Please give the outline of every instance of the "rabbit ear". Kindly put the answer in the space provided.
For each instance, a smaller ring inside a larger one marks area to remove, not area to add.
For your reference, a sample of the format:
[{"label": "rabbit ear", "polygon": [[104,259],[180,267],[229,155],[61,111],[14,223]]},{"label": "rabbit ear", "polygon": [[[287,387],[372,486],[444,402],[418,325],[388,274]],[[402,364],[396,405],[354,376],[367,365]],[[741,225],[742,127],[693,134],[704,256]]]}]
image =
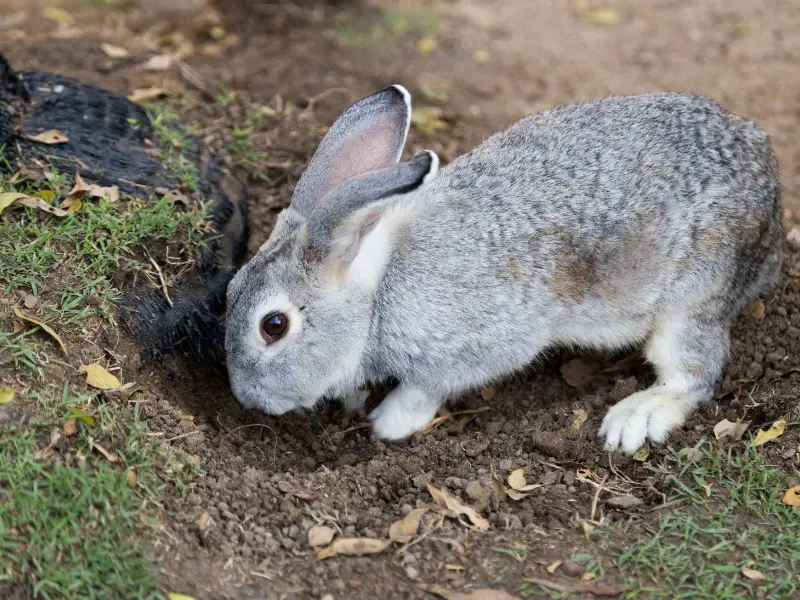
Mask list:
[{"label": "rabbit ear", "polygon": [[416,154],[407,161],[361,175],[345,182],[327,194],[323,201],[312,213],[307,223],[309,245],[313,248],[324,250],[331,244],[332,238],[339,225],[362,209],[390,197],[411,192],[434,177],[438,171],[439,159],[433,151],[426,150]]},{"label": "rabbit ear", "polygon": [[318,207],[322,198],[329,192],[346,181],[365,173],[390,166],[399,160],[406,140],[411,118],[411,101],[409,92],[401,85],[393,85],[360,100],[351,106],[337,119],[323,139],[296,186],[291,205],[306,218]]}]

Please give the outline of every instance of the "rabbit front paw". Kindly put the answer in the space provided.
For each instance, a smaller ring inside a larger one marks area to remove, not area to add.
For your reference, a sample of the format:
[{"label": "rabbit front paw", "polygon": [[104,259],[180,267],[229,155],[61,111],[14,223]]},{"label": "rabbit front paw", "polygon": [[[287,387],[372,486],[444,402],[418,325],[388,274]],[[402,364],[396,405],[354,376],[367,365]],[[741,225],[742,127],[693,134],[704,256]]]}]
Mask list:
[{"label": "rabbit front paw", "polygon": [[409,436],[415,431],[424,429],[434,417],[441,403],[418,388],[401,385],[388,394],[381,404],[369,415],[373,425],[373,430],[376,437],[383,440],[398,440]]},{"label": "rabbit front paw", "polygon": [[666,389],[662,384],[634,393],[610,408],[603,421],[599,433],[606,439],[605,450],[610,451],[621,450],[630,456],[648,440],[657,443],[662,443],[666,441],[671,431],[683,425],[688,417],[708,395],[706,391],[700,392],[678,393]]}]

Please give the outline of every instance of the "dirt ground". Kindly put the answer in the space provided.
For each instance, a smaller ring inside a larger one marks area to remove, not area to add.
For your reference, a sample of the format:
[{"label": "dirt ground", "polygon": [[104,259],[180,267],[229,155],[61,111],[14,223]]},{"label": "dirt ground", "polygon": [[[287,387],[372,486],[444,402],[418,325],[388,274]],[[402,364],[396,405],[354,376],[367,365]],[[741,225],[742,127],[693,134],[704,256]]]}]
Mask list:
[{"label": "dirt ground", "polygon": [[[800,3],[789,1],[606,2],[616,20],[590,10],[594,6],[555,0],[429,1],[377,0],[371,4],[219,0],[219,25],[235,36],[202,37],[215,16],[204,0],[109,2],[94,0],[69,4],[76,26],[60,27],[41,16],[28,0],[0,0],[0,49],[16,66],[57,71],[126,94],[136,88],[161,87],[178,92],[170,100],[186,120],[199,125],[209,145],[223,151],[254,106],[266,108],[266,122],[253,136],[271,181],[249,181],[253,233],[251,251],[266,239],[277,212],[288,203],[294,182],[329,124],[348,102],[392,82],[407,85],[426,118],[415,122],[408,152],[431,146],[446,161],[522,115],[555,104],[619,94],[661,90],[689,90],[710,95],[731,110],[756,121],[772,136],[782,167],[787,228],[800,219]],[[310,415],[273,418],[245,412],[235,402],[224,379],[182,356],[157,365],[140,363],[135,348],[123,335],[116,347],[125,378],[142,386],[148,423],[201,460],[206,473],[183,499],[173,492],[165,501],[171,515],[155,548],[164,589],[191,594],[199,599],[316,598],[424,598],[420,582],[461,589],[498,584],[513,593],[522,579],[542,572],[542,567],[580,552],[602,551],[601,542],[586,540],[582,523],[591,516],[597,488],[575,478],[576,469],[589,468],[600,478],[622,472],[629,491],[645,502],[632,509],[611,508],[600,495],[598,512],[608,523],[643,516],[663,501],[661,485],[641,462],[605,454],[595,436],[606,407],[651,382],[651,373],[637,361],[584,357],[593,375],[580,389],[567,384],[560,368],[578,355],[561,353],[494,389],[461,397],[451,410],[486,409],[460,429],[443,427],[400,443],[374,442],[363,414],[348,417],[336,403]],[[736,324],[733,355],[720,386],[718,404],[700,410],[669,442],[678,449],[710,437],[717,421],[746,416],[756,428],[788,414],[797,419],[800,372],[800,254],[790,253],[780,291],[765,303],[765,316],[744,315]],[[426,521],[430,533],[420,543],[371,556],[320,561],[308,543],[308,528],[322,523],[352,537],[387,538],[389,526],[422,502],[432,502],[425,483],[441,487],[469,504],[484,506],[490,531],[476,534],[455,520]],[[516,468],[526,468],[528,482],[544,484],[522,500],[496,503],[485,492],[494,472],[503,480]],[[140,67],[177,31],[194,46],[184,59],[190,70],[147,71]],[[800,470],[797,430],[765,452],[770,461],[790,473]],[[100,48],[103,41],[128,48],[131,57],[112,60]],[[496,549],[526,545],[529,561],[516,562]],[[651,463],[667,453],[663,448],[652,448]],[[605,581],[620,584],[619,575],[609,569]],[[587,418],[575,431],[576,413]],[[401,20],[408,13],[426,18]]]}]

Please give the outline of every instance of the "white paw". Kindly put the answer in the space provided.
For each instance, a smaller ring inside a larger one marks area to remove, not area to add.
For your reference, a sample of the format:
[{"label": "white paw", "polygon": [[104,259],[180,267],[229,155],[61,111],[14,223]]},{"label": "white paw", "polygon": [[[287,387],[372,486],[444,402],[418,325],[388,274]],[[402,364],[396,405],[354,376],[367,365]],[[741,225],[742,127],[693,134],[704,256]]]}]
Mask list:
[{"label": "white paw", "polygon": [[370,395],[370,390],[359,390],[343,398],[344,407],[346,412],[355,412],[364,408],[366,401]]},{"label": "white paw", "polygon": [[375,408],[369,416],[373,424],[373,430],[376,437],[383,440],[396,440],[408,437],[414,432],[425,428],[435,416],[439,405],[431,402],[423,392],[412,388],[399,388],[390,393],[379,406]]},{"label": "white paw", "polygon": [[610,408],[604,419],[599,432],[606,439],[605,450],[610,451],[621,449],[624,453],[631,455],[648,440],[657,443],[664,443],[672,430],[682,426],[700,402],[700,398],[695,394],[679,395],[656,388],[649,389],[635,393],[622,400]]}]

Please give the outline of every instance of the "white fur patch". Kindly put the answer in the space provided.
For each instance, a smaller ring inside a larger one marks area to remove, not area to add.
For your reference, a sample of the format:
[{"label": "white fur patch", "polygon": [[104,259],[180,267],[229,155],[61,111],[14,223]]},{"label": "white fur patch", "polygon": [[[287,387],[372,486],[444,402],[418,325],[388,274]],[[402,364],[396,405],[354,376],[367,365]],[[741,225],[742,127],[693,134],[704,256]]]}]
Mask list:
[{"label": "white fur patch", "polygon": [[412,110],[411,93],[403,86],[398,84],[392,85],[403,97],[407,111],[405,127],[401,144],[400,144],[395,158],[395,162],[400,161],[407,137],[411,122]]},{"label": "white fur patch", "polygon": [[373,424],[373,430],[376,437],[385,440],[395,440],[407,437],[415,431],[424,429],[435,416],[439,404],[422,391],[416,388],[401,386],[391,392],[383,401],[369,416]]}]

